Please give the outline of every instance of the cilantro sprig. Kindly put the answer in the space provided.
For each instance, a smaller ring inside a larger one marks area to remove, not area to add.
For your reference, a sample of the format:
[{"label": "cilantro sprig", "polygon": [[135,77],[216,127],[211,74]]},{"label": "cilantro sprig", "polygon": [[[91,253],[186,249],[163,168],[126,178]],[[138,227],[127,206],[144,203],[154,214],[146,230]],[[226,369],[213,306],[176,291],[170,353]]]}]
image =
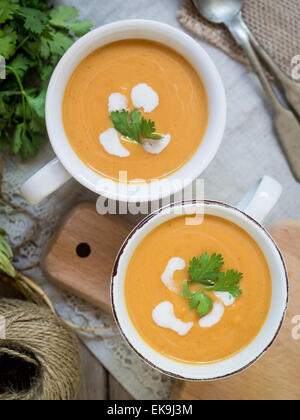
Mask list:
[{"label": "cilantro sprig", "polygon": [[212,309],[213,305],[213,303],[211,299],[204,293],[200,291],[195,292],[197,293],[192,293],[189,287],[188,281],[185,281],[183,285],[182,294],[182,296],[190,300],[189,305],[191,310],[196,309],[197,307],[197,312],[200,317],[204,316],[205,315]]},{"label": "cilantro sprig", "polygon": [[222,255],[213,254],[211,257],[208,253],[204,253],[198,258],[194,257],[190,262],[190,266],[188,271],[191,277],[192,282],[200,283],[209,286],[214,285],[214,283],[218,278],[220,273],[220,269],[224,266],[224,261]]},{"label": "cilantro sprig", "polygon": [[78,15],[77,9],[73,7],[63,6],[56,8],[51,8],[51,2],[43,0],[0,0],[0,55],[6,59],[6,79],[0,79],[0,150],[7,144],[12,155],[20,154],[25,159],[35,156],[39,150],[41,145],[48,140],[45,125],[45,100],[48,81],[59,59],[74,42],[74,37],[82,36],[92,28],[91,20],[81,21],[77,19]]},{"label": "cilantro sprig", "polygon": [[156,131],[155,123],[150,120],[147,121],[142,115],[140,111],[134,109],[131,113],[125,109],[121,111],[116,111],[111,113],[110,118],[113,123],[115,129],[123,135],[132,140],[140,144],[143,144],[142,139],[143,137],[158,140],[163,138],[162,136],[155,133]]},{"label": "cilantro sprig", "polygon": [[[224,260],[222,255],[213,254],[211,256],[206,252],[198,258],[194,257],[190,262],[188,272],[190,275],[190,280],[184,282],[182,290],[182,296],[190,300],[189,305],[191,310],[196,309],[199,316],[201,317],[210,312],[213,307],[213,301],[204,291],[227,292],[234,298],[238,298],[242,293],[242,291],[239,284],[243,277],[243,274],[235,270],[229,270],[225,272],[221,271],[224,265]],[[198,283],[204,286],[203,290],[199,290],[194,293],[191,292],[189,284],[194,284]]]},{"label": "cilantro sprig", "polygon": [[239,283],[242,278],[243,278],[243,274],[237,271],[233,270],[229,270],[226,272],[221,272],[219,276],[218,280],[212,287],[208,287],[205,289],[220,292],[227,292],[232,295],[233,299],[238,297],[242,294],[242,290],[240,288]]}]

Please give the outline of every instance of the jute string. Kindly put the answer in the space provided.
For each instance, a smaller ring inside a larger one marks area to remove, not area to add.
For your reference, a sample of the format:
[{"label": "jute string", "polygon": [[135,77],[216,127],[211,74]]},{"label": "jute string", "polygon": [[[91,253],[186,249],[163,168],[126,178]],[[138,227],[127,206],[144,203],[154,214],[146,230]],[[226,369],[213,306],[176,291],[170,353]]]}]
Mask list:
[{"label": "jute string", "polygon": [[[76,398],[79,392],[81,368],[80,363],[80,353],[78,341],[75,333],[56,315],[48,309],[30,302],[10,299],[0,299],[0,316],[5,317],[6,327],[6,335],[5,340],[0,340],[0,367],[1,371],[0,392],[0,400],[72,400]],[[10,370],[10,362],[13,369]]]},{"label": "jute string", "polygon": [[[0,282],[7,283],[27,300],[12,300],[0,298],[0,317],[5,318],[6,328],[6,340],[0,339],[0,400],[72,400],[78,395],[81,371],[78,341],[75,332],[100,335],[114,329],[114,327],[104,328],[94,328],[82,327],[61,319],[57,316],[54,306],[42,288],[29,278],[17,270],[15,277],[11,277],[0,271]],[[13,249],[15,254],[39,233],[39,221],[25,209],[15,205],[5,198],[2,189],[3,161],[0,155],[0,206],[10,209],[9,214],[21,214],[31,219],[34,225],[34,230],[25,240]],[[23,267],[22,272],[26,271],[33,267]]]}]

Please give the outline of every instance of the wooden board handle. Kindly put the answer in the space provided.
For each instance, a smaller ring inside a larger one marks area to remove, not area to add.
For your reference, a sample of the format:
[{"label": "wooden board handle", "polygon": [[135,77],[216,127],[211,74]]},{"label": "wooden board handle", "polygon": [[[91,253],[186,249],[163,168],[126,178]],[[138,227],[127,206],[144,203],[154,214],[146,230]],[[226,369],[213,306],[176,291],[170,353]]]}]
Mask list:
[{"label": "wooden board handle", "polygon": [[133,227],[127,220],[115,215],[108,215],[102,216],[97,213],[95,204],[89,203],[81,203],[65,216],[56,232],[46,248],[42,263],[44,273],[49,280],[60,287],[71,292],[106,311],[111,313],[110,296],[110,277],[115,258],[122,244]]}]

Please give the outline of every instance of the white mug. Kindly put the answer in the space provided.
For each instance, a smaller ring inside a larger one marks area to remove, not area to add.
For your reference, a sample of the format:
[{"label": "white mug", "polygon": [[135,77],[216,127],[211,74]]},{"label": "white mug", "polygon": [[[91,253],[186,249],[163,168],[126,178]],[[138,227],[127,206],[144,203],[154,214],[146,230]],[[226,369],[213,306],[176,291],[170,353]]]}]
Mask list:
[{"label": "white mug", "polygon": [[[282,187],[278,182],[269,177],[264,177],[247,195],[237,208],[223,203],[208,201],[192,201],[172,204],[153,213],[141,222],[131,233],[123,245],[115,262],[111,284],[111,299],[115,320],[124,338],[132,349],[147,363],[161,372],[179,379],[203,381],[209,381],[224,378],[242,371],[249,367],[265,353],[274,341],[282,325],[287,308],[289,287],[286,267],[282,256],[276,244],[268,232],[261,224],[277,202],[282,192]],[[179,208],[188,214],[197,211],[199,206],[204,208],[205,214],[215,215],[228,220],[245,230],[256,242],[262,251],[268,263],[270,269],[273,289],[270,311],[263,327],[256,339],[240,353],[218,363],[200,365],[190,364],[184,364],[161,355],[144,342],[132,323],[127,310],[125,300],[124,285],[127,268],[133,254],[140,242],[155,228],[165,222],[178,216],[178,212],[173,211]]]},{"label": "white mug", "polygon": [[[66,53],[58,64],[52,76],[48,89],[46,103],[46,121],[48,134],[57,158],[40,170],[23,185],[21,192],[28,202],[33,205],[38,203],[62,186],[67,181],[73,177],[80,183],[97,194],[118,201],[131,202],[135,201],[146,202],[157,200],[173,194],[184,188],[203,172],[215,156],[221,144],[224,132],[226,120],[226,101],[224,87],[219,74],[213,62],[201,46],[189,36],[177,29],[162,23],[145,20],[128,20],[114,23],[95,29],[76,42]],[[62,106],[65,89],[72,74],[81,61],[95,50],[110,43],[126,39],[146,39],[156,41],[171,47],[185,57],[197,71],[204,83],[207,92],[210,112],[208,124],[204,139],[192,159],[177,172],[164,179],[155,182],[155,188],[150,188],[148,183],[129,185],[128,188],[120,188],[120,183],[103,177],[84,165],[74,152],[65,134],[62,115]]]}]

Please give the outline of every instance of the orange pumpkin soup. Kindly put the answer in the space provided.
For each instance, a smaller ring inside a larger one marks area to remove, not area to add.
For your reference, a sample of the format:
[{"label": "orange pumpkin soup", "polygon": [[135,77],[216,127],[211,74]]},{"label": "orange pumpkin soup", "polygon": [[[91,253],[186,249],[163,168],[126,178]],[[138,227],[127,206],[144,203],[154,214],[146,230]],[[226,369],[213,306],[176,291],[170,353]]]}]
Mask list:
[{"label": "orange pumpkin soup", "polygon": [[[110,179],[119,180],[119,171],[127,171],[127,181],[139,179],[146,182],[165,177],[175,172],[190,160],[203,140],[208,121],[209,107],[205,87],[198,74],[188,61],[172,49],[155,42],[144,40],[125,40],[110,44],[95,51],[81,62],[72,75],[66,87],[63,103],[63,119],[65,131],[70,144],[82,162],[94,171]],[[112,134],[113,124],[110,118],[110,105],[120,111],[127,108],[129,112],[137,109],[145,119],[155,123],[157,133],[164,137],[162,150],[158,152],[147,148],[117,133]],[[119,142],[118,149],[122,154],[110,154],[112,142]],[[106,134],[102,143],[99,140],[102,133]],[[104,142],[108,148],[103,147]]]},{"label": "orange pumpkin soup", "polygon": [[[128,266],[125,282],[125,296],[128,313],[135,328],[144,341],[155,350],[169,358],[185,363],[205,364],[220,361],[231,357],[244,349],[257,337],[266,320],[270,308],[272,292],[271,276],[268,264],[260,248],[248,233],[234,224],[222,218],[206,215],[203,224],[196,226],[187,226],[184,217],[177,217],[159,226],[143,239],[135,251]],[[224,270],[234,269],[244,274],[240,284],[242,294],[228,304],[228,296],[223,302],[221,294],[206,290],[204,286],[197,284],[190,286],[192,291],[205,290],[205,294],[213,301],[214,309],[204,317],[200,317],[196,310],[191,310],[188,300],[181,295],[183,282],[189,279],[188,266],[193,257],[198,257],[205,252],[209,254],[222,254],[224,261]],[[166,283],[163,276],[170,261],[175,261],[175,268],[172,285],[169,279]],[[164,312],[171,316],[173,325],[163,325],[168,319],[162,320],[162,325],[155,322],[155,311],[158,316]],[[169,308],[173,305],[173,314]]]}]

